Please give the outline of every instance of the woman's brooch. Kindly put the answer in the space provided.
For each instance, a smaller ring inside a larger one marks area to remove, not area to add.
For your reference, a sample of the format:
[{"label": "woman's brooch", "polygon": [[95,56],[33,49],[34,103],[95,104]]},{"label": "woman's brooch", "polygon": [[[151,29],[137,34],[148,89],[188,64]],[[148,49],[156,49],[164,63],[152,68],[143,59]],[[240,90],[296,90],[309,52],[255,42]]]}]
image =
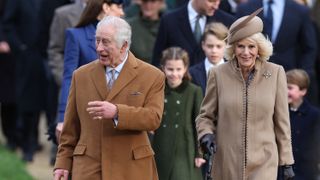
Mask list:
[{"label": "woman's brooch", "polygon": [[269,71],[265,71],[263,75],[266,79],[270,78],[271,77],[271,73]]}]

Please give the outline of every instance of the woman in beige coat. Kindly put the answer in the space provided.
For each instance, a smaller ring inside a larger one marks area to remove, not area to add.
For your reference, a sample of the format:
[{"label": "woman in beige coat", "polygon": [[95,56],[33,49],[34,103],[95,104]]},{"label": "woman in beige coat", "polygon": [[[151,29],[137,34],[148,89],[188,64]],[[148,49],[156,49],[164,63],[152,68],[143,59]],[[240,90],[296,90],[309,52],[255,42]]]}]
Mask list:
[{"label": "woman in beige coat", "polygon": [[290,124],[288,112],[286,76],[283,67],[272,63],[267,62],[272,53],[272,45],[270,41],[266,39],[262,33],[263,25],[262,20],[256,16],[261,10],[260,9],[249,16],[242,17],[233,23],[230,28],[228,36],[228,46],[226,50],[226,58],[228,62],[210,70],[207,85],[206,95],[202,103],[200,113],[196,120],[198,136],[204,153],[208,153],[211,147],[216,147],[216,152],[213,161],[213,169],[212,174],[215,180],[224,179],[222,180],[246,179],[273,180],[277,178],[278,165],[282,173],[286,174],[285,179],[293,178],[294,174],[291,166],[294,162],[292,154]]}]

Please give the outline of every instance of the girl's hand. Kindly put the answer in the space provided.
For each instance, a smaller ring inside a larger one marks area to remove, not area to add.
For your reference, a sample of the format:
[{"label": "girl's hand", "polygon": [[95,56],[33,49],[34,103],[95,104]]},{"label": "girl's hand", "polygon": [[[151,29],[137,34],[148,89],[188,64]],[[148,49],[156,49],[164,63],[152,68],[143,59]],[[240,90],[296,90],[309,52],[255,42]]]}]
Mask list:
[{"label": "girl's hand", "polygon": [[195,158],[195,166],[198,168],[200,168],[202,165],[203,164],[207,161],[206,160],[202,158]]}]

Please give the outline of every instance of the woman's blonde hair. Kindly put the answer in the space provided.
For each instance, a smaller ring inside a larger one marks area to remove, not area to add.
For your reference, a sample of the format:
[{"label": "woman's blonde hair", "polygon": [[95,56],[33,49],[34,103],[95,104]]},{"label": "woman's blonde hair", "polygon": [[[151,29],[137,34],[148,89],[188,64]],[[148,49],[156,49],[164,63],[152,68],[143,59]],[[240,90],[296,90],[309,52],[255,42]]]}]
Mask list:
[{"label": "woman's blonde hair", "polygon": [[[245,38],[251,40],[257,43],[258,47],[258,59],[262,61],[268,61],[273,52],[273,47],[271,41],[265,38],[265,36],[261,33],[257,33]],[[227,60],[231,60],[235,59],[235,52],[234,52],[237,42],[236,42],[231,45],[227,45],[225,52],[225,57]]]}]

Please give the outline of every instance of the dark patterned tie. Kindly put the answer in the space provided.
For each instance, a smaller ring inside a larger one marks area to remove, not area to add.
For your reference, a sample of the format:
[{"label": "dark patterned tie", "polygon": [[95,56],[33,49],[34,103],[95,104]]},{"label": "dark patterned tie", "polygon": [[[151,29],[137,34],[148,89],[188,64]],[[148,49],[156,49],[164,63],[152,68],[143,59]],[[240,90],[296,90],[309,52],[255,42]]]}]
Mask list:
[{"label": "dark patterned tie", "polygon": [[273,4],[273,0],[269,0],[268,3],[267,13],[266,13],[264,25],[265,25],[265,32],[267,36],[268,36],[270,40],[272,40],[272,36],[273,24],[273,12],[271,6]]},{"label": "dark patterned tie", "polygon": [[197,15],[195,25],[194,32],[194,36],[197,43],[199,44],[201,39],[202,34],[199,19],[200,21],[201,15]]}]

